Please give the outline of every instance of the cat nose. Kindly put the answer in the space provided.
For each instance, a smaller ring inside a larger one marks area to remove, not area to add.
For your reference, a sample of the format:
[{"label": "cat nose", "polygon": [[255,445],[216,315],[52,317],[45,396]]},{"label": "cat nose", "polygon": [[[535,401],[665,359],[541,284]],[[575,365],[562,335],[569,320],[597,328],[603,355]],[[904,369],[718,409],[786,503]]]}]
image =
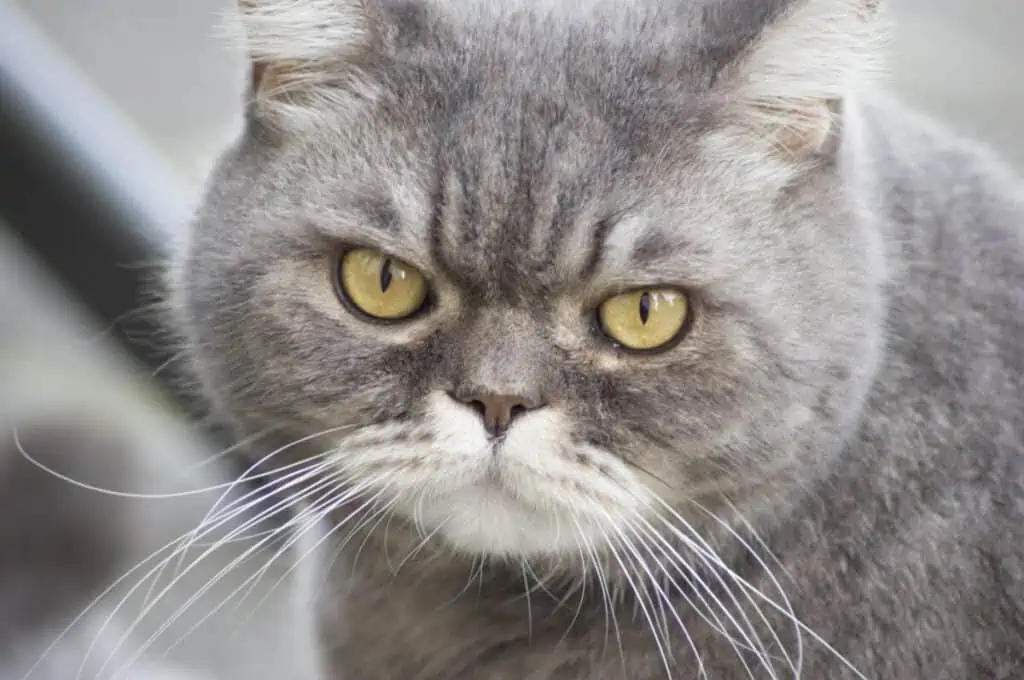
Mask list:
[{"label": "cat nose", "polygon": [[459,401],[472,407],[481,415],[486,430],[491,436],[496,437],[503,436],[514,419],[528,411],[536,409],[542,406],[541,402],[520,396],[488,394],[470,394],[468,395],[452,395]]}]

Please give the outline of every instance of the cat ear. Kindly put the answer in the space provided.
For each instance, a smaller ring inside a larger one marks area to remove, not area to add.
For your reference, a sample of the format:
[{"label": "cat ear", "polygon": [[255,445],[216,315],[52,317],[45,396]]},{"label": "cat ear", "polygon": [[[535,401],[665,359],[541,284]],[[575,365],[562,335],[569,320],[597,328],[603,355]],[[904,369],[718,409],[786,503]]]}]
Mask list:
[{"label": "cat ear", "polygon": [[241,37],[251,65],[250,95],[256,102],[300,99],[315,92],[318,87],[343,81],[356,86],[363,74],[360,66],[373,48],[375,39],[374,22],[365,0],[237,0],[243,33]]},{"label": "cat ear", "polygon": [[774,5],[783,7],[718,78],[729,96],[732,118],[743,129],[797,157],[824,152],[836,135],[838,124],[837,115],[844,97],[877,68],[878,43],[882,34],[878,13],[880,0],[787,0]]}]

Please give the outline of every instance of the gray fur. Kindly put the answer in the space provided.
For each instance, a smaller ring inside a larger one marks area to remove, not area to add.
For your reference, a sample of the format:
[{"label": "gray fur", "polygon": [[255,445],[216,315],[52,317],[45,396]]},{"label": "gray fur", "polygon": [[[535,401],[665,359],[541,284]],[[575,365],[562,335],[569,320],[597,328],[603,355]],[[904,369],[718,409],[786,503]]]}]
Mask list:
[{"label": "gray fur", "polygon": [[[330,680],[357,678],[537,680],[771,677],[917,679],[1024,677],[1024,393],[1024,248],[1024,189],[996,160],[860,83],[830,82],[845,75],[847,16],[869,21],[875,3],[862,0],[691,0],[604,3],[369,0],[334,4],[359,31],[359,43],[337,46],[344,61],[316,60],[290,88],[254,97],[246,130],[215,171],[174,277],[178,316],[195,368],[220,415],[246,435],[276,428],[281,444],[305,438],[269,460],[271,464],[333,456],[333,473],[358,498],[317,505],[333,518],[341,556],[330,572],[333,593],[318,613]],[[333,297],[331,257],[340,244],[376,247],[419,267],[436,286],[431,309],[405,324],[374,325],[351,314]],[[614,347],[594,328],[593,311],[602,298],[635,285],[685,287],[696,313],[683,341],[663,354],[631,355]],[[505,449],[473,450],[478,433],[438,425],[471,421],[444,394],[483,391],[549,404],[522,419],[523,443],[512,426]],[[807,16],[826,17],[821,58],[779,67],[763,51],[818,42],[779,42]],[[564,531],[580,537],[607,519],[608,544],[578,538],[570,550],[536,541],[568,516]],[[290,56],[261,24],[261,55]],[[523,522],[473,528],[472,516]],[[665,502],[651,506],[635,500],[649,491]],[[826,109],[837,119],[797,115]]]}]

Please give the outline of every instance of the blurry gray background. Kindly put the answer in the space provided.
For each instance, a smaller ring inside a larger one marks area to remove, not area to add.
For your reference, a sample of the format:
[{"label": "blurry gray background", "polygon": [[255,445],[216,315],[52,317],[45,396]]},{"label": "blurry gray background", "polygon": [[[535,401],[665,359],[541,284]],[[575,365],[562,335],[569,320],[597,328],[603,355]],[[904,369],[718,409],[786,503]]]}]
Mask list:
[{"label": "blurry gray background", "polygon": [[[238,128],[243,77],[243,60],[218,38],[217,25],[233,0],[15,0],[43,29],[69,58],[125,115],[125,125],[135,125],[166,158],[192,196],[219,148]],[[0,404],[29,407],[76,400],[134,425],[165,479],[187,484],[175,470],[195,468],[196,449],[167,434],[175,428],[155,399],[148,398],[139,378],[103,340],[105,331],[82,318],[62,292],[51,288],[14,244],[0,242],[0,377]],[[1024,75],[1024,0],[888,0],[896,34],[890,50],[891,89],[962,131],[992,143],[1007,158],[1024,168]],[[192,667],[214,670],[221,680],[298,680],[309,677],[301,640],[303,627],[289,612],[283,595],[272,594],[265,605],[242,618],[233,608],[210,621],[177,650],[176,659]],[[198,521],[211,499],[196,497],[176,503],[139,502],[132,506],[147,537],[142,555]],[[188,595],[238,553],[230,551],[182,585],[180,598]],[[214,590],[196,608],[199,619],[228,594],[251,568],[243,567],[235,581]],[[264,579],[271,586],[286,575],[282,569]],[[194,486],[218,479],[212,470],[205,482],[190,482]]]}]

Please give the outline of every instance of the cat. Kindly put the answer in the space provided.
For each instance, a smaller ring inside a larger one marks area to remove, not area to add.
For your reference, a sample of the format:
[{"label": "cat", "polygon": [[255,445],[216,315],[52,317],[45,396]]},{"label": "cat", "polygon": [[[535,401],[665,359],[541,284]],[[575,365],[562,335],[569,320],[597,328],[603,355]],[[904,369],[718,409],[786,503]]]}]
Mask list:
[{"label": "cat", "polygon": [[131,640],[109,606],[95,604],[95,599],[124,572],[133,541],[133,526],[115,496],[73,484],[68,480],[95,487],[129,488],[136,472],[131,463],[135,445],[119,433],[77,413],[41,413],[19,421],[19,427],[3,428],[6,435],[0,444],[0,537],[0,680],[68,680],[74,678],[105,679],[124,669],[118,677],[128,680],[209,680],[148,658],[136,659],[137,642]]},{"label": "cat", "polygon": [[220,158],[169,275],[174,318],[196,375],[215,412],[241,437],[273,430],[273,444],[249,452],[278,475],[264,490],[293,505],[297,530],[321,527],[323,588],[314,600],[324,680],[654,680],[659,678],[1010,679],[1024,677],[1024,186],[992,153],[893,100],[877,83],[886,27],[877,0],[245,0],[239,8],[253,70],[244,130]]}]

